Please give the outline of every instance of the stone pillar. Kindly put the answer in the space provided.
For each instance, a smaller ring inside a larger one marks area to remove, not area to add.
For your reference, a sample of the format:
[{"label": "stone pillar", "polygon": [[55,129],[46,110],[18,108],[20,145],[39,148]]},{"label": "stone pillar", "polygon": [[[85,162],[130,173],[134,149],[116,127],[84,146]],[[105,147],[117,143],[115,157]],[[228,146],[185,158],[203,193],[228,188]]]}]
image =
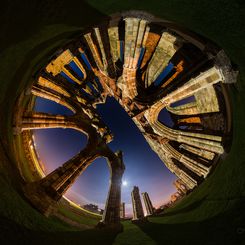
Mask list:
[{"label": "stone pillar", "polygon": [[110,46],[113,62],[116,63],[120,58],[119,36],[118,31],[118,27],[116,26],[117,27],[112,27],[108,28],[108,34],[109,38]]},{"label": "stone pillar", "polygon": [[129,65],[133,62],[131,62],[134,56],[136,40],[137,36],[140,19],[134,18],[125,18],[125,42],[124,61],[124,66],[128,68],[132,67]]},{"label": "stone pillar", "polygon": [[142,193],[142,194],[145,206],[147,213],[147,215],[152,215],[154,212],[154,208],[147,192],[146,192]]},{"label": "stone pillar", "polygon": [[137,66],[140,55],[141,49],[143,45],[144,37],[147,21],[145,20],[140,20],[139,26],[138,28],[137,39],[135,45],[135,50],[133,58],[131,63],[131,67],[135,69],[137,69]]},{"label": "stone pillar", "polygon": [[174,164],[172,160],[171,155],[163,146],[163,144],[161,144],[157,141],[156,141],[151,138],[146,134],[144,134],[144,136],[146,140],[149,144],[151,148],[155,151],[166,166],[167,168],[179,178],[181,179],[188,188],[189,189],[193,189],[198,184],[196,180],[191,176],[187,173]]},{"label": "stone pillar", "polygon": [[193,172],[197,174],[198,176],[202,177],[202,176],[206,177],[208,174],[210,170],[210,167],[207,167],[200,163],[182,154],[175,149],[169,144],[167,143],[162,146],[170,155],[173,158],[177,160],[183,164],[189,169]]},{"label": "stone pillar", "polygon": [[194,154],[209,160],[213,160],[213,159],[215,155],[213,152],[211,152],[201,149],[190,146],[185,144],[181,144],[180,147],[181,148],[186,150]]},{"label": "stone pillar", "polygon": [[101,57],[100,57],[98,49],[94,43],[91,36],[91,33],[88,33],[84,35],[85,38],[92,53],[94,60],[96,64],[99,69],[99,70],[104,71],[104,66],[102,62]]},{"label": "stone pillar", "polygon": [[94,29],[96,36],[100,49],[102,56],[102,61],[104,68],[103,70],[107,73],[108,73],[107,71],[108,65],[107,58],[105,52],[104,46],[102,40],[99,28],[94,28]]},{"label": "stone pillar", "polygon": [[118,83],[118,86],[122,89],[123,95],[123,97],[128,97],[132,99],[136,96],[137,96],[137,86],[136,74],[137,66],[140,55],[140,54],[144,39],[144,35],[146,27],[147,21],[145,20],[141,20],[137,18],[125,18],[125,47],[124,60],[123,75],[122,84]]},{"label": "stone pillar", "polygon": [[133,221],[142,220],[144,219],[144,214],[142,205],[139,192],[139,188],[136,186],[134,186],[133,191],[131,193],[133,209]]},{"label": "stone pillar", "polygon": [[186,172],[179,168],[175,165],[173,163],[171,159],[169,159],[167,164],[171,164],[171,171],[180,179],[182,180],[185,185],[190,190],[191,190],[197,186],[198,184],[196,180],[191,176],[186,173]]},{"label": "stone pillar", "polygon": [[88,144],[87,147],[74,157],[66,162],[60,167],[56,169],[41,180],[35,182],[29,183],[24,187],[24,192],[26,196],[37,210],[38,210],[45,215],[49,216],[56,207],[56,204],[65,193],[67,190],[94,159],[98,157],[97,153],[96,144]]},{"label": "stone pillar", "polygon": [[121,219],[125,219],[125,204],[123,201],[120,206],[120,217]]},{"label": "stone pillar", "polygon": [[100,221],[99,226],[115,226],[115,228],[118,224],[120,227],[120,216],[121,194],[121,190],[122,176],[124,172],[125,168],[122,157],[122,153],[121,151],[114,153],[114,157],[109,157],[108,159],[110,163],[111,172],[110,187],[106,203],[105,208],[101,222]]}]

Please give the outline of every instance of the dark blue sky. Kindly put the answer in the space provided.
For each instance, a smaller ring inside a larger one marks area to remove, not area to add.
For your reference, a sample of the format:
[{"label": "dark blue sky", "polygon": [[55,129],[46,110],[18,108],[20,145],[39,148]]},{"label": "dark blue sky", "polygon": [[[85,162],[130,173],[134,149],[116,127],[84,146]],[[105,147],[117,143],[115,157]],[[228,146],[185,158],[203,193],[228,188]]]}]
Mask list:
[{"label": "dark blue sky", "polygon": [[[132,212],[130,193],[134,185],[139,186],[140,192],[148,192],[151,199],[152,199],[153,205],[157,206],[165,202],[175,190],[172,183],[176,178],[165,166],[158,157],[151,149],[134,123],[121,106],[112,98],[108,98],[105,104],[98,105],[97,109],[102,118],[114,135],[114,139],[109,145],[113,151],[119,150],[123,150],[123,157],[126,168],[123,178],[124,181],[127,181],[128,185],[122,187],[122,201],[126,202],[127,214]],[[34,131],[36,142],[37,151],[46,169],[46,174],[58,167],[85,147],[87,141],[86,136],[77,131],[70,129],[43,129]],[[87,168],[68,192],[67,196],[71,199],[79,203],[83,204],[87,202],[97,203],[102,209],[106,200],[109,184],[109,170],[105,159],[99,158]],[[37,98],[36,103],[35,110],[39,112],[46,112],[55,114],[72,115],[71,111],[60,105],[48,100]],[[170,120],[167,114],[163,113],[162,118],[165,114],[165,120]]]}]

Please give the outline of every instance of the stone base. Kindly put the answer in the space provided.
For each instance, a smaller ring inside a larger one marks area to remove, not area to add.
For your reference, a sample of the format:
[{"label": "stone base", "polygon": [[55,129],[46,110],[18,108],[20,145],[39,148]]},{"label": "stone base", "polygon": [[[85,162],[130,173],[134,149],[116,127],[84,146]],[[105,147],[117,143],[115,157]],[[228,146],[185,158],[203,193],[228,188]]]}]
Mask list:
[{"label": "stone base", "polygon": [[36,183],[29,183],[24,186],[23,189],[25,197],[26,197],[34,208],[47,217],[56,212],[57,208],[57,202],[52,199],[43,191],[41,189]]},{"label": "stone base", "polygon": [[122,232],[123,230],[123,225],[121,223],[105,224],[104,222],[100,221],[96,226],[97,229],[101,229],[112,230],[118,232]]},{"label": "stone base", "polygon": [[134,219],[130,220],[133,222],[131,223],[137,224],[141,224],[149,222],[148,221],[147,217],[145,217],[141,219]]}]

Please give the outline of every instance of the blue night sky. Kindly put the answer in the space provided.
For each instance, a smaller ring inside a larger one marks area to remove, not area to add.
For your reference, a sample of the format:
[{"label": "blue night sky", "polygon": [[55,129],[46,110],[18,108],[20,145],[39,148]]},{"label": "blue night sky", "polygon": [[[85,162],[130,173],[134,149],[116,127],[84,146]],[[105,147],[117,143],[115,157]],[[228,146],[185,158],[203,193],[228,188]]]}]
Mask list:
[{"label": "blue night sky", "polygon": [[[123,157],[126,168],[123,178],[127,182],[127,186],[122,186],[122,201],[126,203],[126,214],[132,214],[131,199],[131,191],[134,185],[139,186],[140,192],[148,192],[154,206],[158,207],[169,199],[170,195],[176,191],[172,183],[176,178],[165,166],[159,158],[151,149],[140,132],[137,127],[124,110],[113,98],[108,98],[106,103],[97,106],[97,111],[114,135],[114,139],[109,145],[113,151],[119,150],[123,150]],[[36,147],[39,156],[45,168],[46,174],[54,170],[80,151],[85,146],[87,141],[86,136],[75,130],[69,129],[40,129],[34,131]],[[88,167],[66,194],[67,197],[79,204],[91,203],[98,204],[100,208],[104,208],[105,203],[109,186],[109,171],[105,158],[100,158]],[[54,114],[71,115],[71,111],[64,107],[51,101],[40,98],[36,99],[35,111],[40,112],[45,112]],[[160,120],[171,126],[171,120],[167,111],[162,111],[159,117]]]}]

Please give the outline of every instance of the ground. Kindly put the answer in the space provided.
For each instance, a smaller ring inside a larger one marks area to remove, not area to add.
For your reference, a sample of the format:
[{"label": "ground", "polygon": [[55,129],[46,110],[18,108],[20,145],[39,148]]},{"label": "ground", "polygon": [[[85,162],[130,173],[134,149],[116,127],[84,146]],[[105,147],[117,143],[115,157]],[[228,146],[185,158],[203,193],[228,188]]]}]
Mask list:
[{"label": "ground", "polygon": [[[8,244],[12,241],[21,244],[57,244],[113,244],[241,244],[245,244],[245,177],[245,133],[243,129],[245,125],[245,111],[244,107],[245,85],[245,61],[244,57],[245,43],[244,25],[245,21],[245,2],[240,0],[173,0],[169,1],[163,0],[140,1],[124,0],[110,0],[102,1],[90,0],[86,2],[81,0],[59,1],[42,0],[42,1],[13,0],[3,2],[0,18],[1,39],[0,64],[0,113],[1,117],[0,128],[0,193],[1,197],[0,208],[0,238],[1,244]],[[37,70],[42,67],[47,58],[61,45],[65,43],[78,34],[84,27],[98,23],[102,19],[113,13],[133,9],[144,10],[159,17],[173,21],[212,40],[222,47],[240,72],[237,84],[230,86],[230,91],[233,107],[233,141],[231,152],[224,156],[214,172],[199,188],[160,217],[150,218],[147,224],[138,226],[127,222],[123,223],[124,231],[118,234],[108,231],[92,229],[82,231],[78,231],[54,218],[47,219],[34,210],[21,195],[18,186],[20,180],[16,171],[11,143],[12,137],[12,117],[15,100],[25,86],[30,83]]]}]

